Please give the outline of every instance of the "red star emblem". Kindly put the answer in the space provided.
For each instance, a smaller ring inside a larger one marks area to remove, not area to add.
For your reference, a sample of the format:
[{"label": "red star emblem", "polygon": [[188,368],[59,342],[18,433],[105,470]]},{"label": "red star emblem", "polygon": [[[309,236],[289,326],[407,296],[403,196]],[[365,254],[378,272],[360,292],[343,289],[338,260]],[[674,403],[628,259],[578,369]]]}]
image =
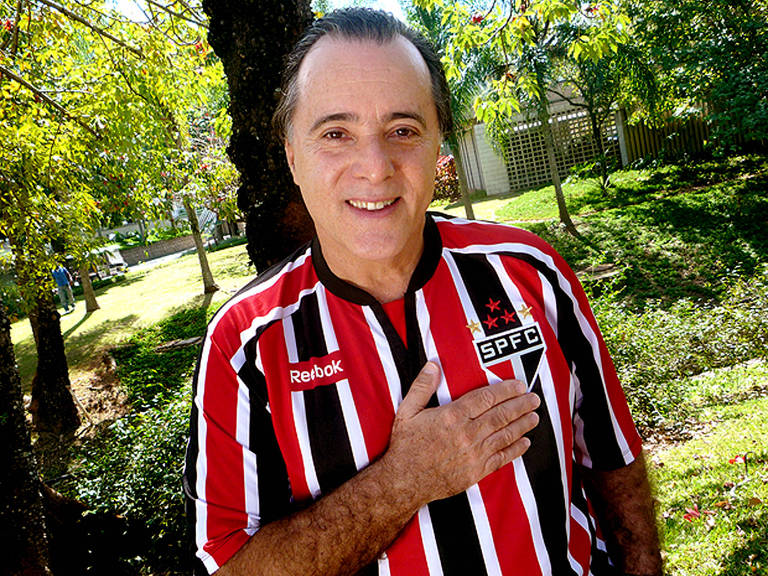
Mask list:
[{"label": "red star emblem", "polygon": [[488,315],[486,320],[482,323],[486,324],[488,329],[495,328],[497,328],[497,325],[498,317],[492,317]]},{"label": "red star emblem", "polygon": [[491,298],[489,298],[489,303],[484,306],[488,307],[490,312],[496,311],[500,311],[500,300],[496,301],[495,301]]},{"label": "red star emblem", "polygon": [[509,324],[514,322],[515,320],[515,313],[504,310],[504,315],[503,313],[502,319],[504,320],[505,324]]}]

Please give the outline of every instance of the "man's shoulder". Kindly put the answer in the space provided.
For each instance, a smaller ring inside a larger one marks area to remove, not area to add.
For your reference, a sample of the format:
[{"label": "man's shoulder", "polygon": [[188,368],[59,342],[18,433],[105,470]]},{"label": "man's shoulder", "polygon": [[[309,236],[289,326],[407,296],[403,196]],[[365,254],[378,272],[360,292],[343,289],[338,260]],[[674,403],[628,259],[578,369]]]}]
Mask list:
[{"label": "man's shoulder", "polygon": [[260,273],[243,287],[219,309],[209,323],[208,334],[213,335],[214,331],[237,332],[251,328],[256,329],[280,319],[300,297],[301,292],[317,279],[312,265],[311,248],[309,243],[299,248],[286,258]]},{"label": "man's shoulder", "polygon": [[466,252],[478,251],[486,254],[491,253],[505,253],[525,251],[550,255],[555,253],[554,249],[545,241],[530,231],[507,224],[478,220],[470,220],[437,213],[430,213],[438,228],[444,248]]}]

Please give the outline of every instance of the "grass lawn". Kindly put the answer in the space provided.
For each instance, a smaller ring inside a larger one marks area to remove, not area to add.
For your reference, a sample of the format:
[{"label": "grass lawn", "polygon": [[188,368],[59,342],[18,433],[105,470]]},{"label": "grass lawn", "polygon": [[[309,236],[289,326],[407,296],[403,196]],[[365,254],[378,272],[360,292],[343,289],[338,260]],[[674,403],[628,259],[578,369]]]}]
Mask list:
[{"label": "grass lawn", "polygon": [[677,576],[741,576],[749,574],[768,575],[768,422],[768,365],[762,364],[719,371],[693,381],[691,403],[699,408],[696,417],[679,430],[690,439],[671,446],[652,449],[652,476],[657,487],[661,519],[665,535],[665,549],[668,573]]},{"label": "grass lawn", "polygon": [[[101,351],[124,340],[140,329],[155,324],[179,309],[204,304],[200,267],[196,252],[153,267],[135,271],[130,270],[123,281],[97,289],[97,299],[100,309],[86,316],[85,307],[81,297],[77,300],[75,312],[60,317],[72,379],[76,379],[91,371],[100,360]],[[244,244],[208,254],[209,263],[215,280],[221,289],[213,295],[207,307],[216,309],[251,278],[256,271],[250,266]],[[24,389],[28,392],[36,364],[36,352],[29,322],[25,319],[13,324],[11,332]]]}]

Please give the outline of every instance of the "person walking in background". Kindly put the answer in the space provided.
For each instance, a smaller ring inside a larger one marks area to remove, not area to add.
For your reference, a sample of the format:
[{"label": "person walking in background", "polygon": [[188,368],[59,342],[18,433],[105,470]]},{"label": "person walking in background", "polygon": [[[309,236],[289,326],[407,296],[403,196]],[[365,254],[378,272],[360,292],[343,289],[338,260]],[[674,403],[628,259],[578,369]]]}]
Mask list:
[{"label": "person walking in background", "polygon": [[67,313],[75,310],[75,303],[71,285],[73,281],[71,274],[66,268],[60,265],[55,269],[53,270],[52,274],[56,283],[59,297],[61,303]]}]

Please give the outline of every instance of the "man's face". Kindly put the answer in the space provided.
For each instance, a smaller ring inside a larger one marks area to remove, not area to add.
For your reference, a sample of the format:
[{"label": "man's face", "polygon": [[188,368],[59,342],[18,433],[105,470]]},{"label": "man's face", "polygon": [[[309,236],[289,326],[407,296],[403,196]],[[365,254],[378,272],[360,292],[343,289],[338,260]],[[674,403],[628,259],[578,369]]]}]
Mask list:
[{"label": "man's face", "polygon": [[425,212],[431,200],[441,136],[427,66],[415,47],[402,37],[381,46],[373,42],[349,41],[325,37],[317,42],[304,59],[299,72],[299,97],[285,148],[291,170],[315,225],[324,255],[334,272],[356,270],[368,265],[406,267],[420,256]]}]

